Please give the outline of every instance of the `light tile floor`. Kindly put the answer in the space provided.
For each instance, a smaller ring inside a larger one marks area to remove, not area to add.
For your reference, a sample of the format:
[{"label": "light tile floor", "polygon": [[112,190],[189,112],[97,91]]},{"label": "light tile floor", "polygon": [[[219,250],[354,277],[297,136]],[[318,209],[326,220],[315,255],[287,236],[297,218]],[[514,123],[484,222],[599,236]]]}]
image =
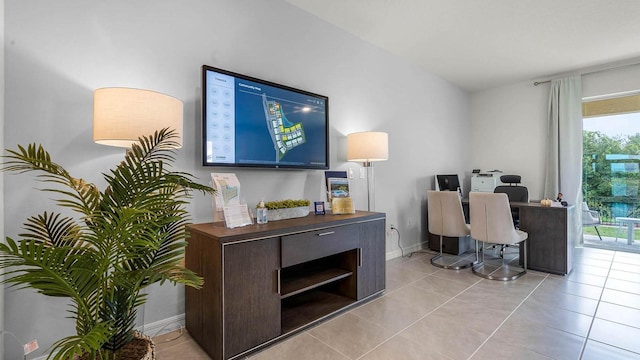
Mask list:
[{"label": "light tile floor", "polygon": [[[346,360],[481,359],[581,359],[589,360],[640,359],[640,255],[589,248],[577,248],[573,272],[566,277],[531,271],[515,281],[501,282],[478,278],[468,269],[456,271],[433,267],[429,262],[431,254],[417,253],[410,258],[396,258],[387,262],[387,289],[384,295],[250,356],[250,360],[276,359],[281,360]],[[177,359],[210,359],[188,335],[174,332],[156,338],[158,360]]]}]

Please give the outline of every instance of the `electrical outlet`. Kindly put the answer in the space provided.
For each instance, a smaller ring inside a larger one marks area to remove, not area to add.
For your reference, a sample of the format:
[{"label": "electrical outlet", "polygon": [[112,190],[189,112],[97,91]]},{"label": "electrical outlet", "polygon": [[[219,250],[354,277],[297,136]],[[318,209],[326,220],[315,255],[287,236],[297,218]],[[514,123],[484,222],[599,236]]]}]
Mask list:
[{"label": "electrical outlet", "polygon": [[360,173],[359,175],[360,179],[364,179],[365,177],[365,168],[360,168]]},{"label": "electrical outlet", "polygon": [[348,175],[349,179],[353,179],[354,177],[354,175],[353,168],[349,168],[348,171]]},{"label": "electrical outlet", "polygon": [[408,227],[412,227],[414,224],[414,219],[412,218],[408,218],[407,221],[407,225]]},{"label": "electrical outlet", "polygon": [[386,232],[387,236],[387,237],[391,237],[393,234],[394,230],[398,230],[397,229],[394,224],[390,224],[390,225]]},{"label": "electrical outlet", "polygon": [[28,343],[23,345],[23,347],[25,358],[27,357],[25,356],[39,348],[36,338]]}]

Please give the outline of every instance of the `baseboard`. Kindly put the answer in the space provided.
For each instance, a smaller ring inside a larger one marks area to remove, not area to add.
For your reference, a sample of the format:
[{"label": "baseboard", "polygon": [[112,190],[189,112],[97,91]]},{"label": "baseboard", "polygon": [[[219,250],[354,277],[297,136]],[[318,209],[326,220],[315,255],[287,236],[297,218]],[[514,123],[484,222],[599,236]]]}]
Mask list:
[{"label": "baseboard", "polygon": [[408,247],[403,247],[402,250],[400,249],[395,250],[391,252],[386,253],[386,260],[390,260],[394,258],[400,257],[404,255],[405,256],[413,252],[425,249],[428,249],[428,242],[422,242]]},{"label": "baseboard", "polygon": [[[185,314],[180,314],[175,316],[160,320],[152,323],[137,327],[136,330],[140,331],[149,336],[153,337],[165,334],[178,329],[185,326]],[[46,354],[31,360],[46,360],[49,354]]]},{"label": "baseboard", "polygon": [[165,334],[181,328],[185,326],[185,313],[178,315],[155,322],[138,327],[136,329],[145,334],[149,336],[153,337]]}]

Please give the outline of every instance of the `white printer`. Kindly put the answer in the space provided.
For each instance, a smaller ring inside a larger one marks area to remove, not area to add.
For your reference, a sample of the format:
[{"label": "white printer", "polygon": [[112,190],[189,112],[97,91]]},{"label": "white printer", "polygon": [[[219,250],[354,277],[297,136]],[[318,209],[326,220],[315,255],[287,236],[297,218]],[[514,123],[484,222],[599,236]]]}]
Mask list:
[{"label": "white printer", "polygon": [[500,171],[496,170],[484,172],[478,169],[473,171],[471,181],[471,191],[482,192],[493,192],[496,186],[503,185],[499,178],[504,174]]}]

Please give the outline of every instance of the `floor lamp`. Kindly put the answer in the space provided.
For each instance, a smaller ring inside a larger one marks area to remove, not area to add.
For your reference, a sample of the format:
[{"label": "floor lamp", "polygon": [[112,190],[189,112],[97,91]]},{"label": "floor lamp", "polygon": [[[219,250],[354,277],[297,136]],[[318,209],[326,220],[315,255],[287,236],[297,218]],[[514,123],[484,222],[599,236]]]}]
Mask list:
[{"label": "floor lamp", "polygon": [[176,148],[182,147],[183,120],[183,102],[175,98],[155,91],[127,88],[101,88],[94,91],[94,103],[93,136],[94,142],[105,145],[129,148],[142,136],[149,136],[164,128],[168,128],[175,131],[179,136],[176,140]]},{"label": "floor lamp", "polygon": [[[174,141],[175,148],[181,148],[183,141],[183,104],[181,100],[155,91],[127,88],[101,88],[94,91],[93,139],[95,143],[130,149],[133,143],[137,142],[140,137],[153,135],[157,131],[166,128],[176,131],[178,136]],[[145,304],[141,309],[141,317],[143,332],[145,325]],[[142,292],[146,292],[143,288]]]},{"label": "floor lamp", "polygon": [[347,135],[347,161],[362,162],[367,171],[367,211],[375,211],[375,184],[373,162],[380,161],[384,161],[388,159],[388,134],[384,132],[360,132]]}]

